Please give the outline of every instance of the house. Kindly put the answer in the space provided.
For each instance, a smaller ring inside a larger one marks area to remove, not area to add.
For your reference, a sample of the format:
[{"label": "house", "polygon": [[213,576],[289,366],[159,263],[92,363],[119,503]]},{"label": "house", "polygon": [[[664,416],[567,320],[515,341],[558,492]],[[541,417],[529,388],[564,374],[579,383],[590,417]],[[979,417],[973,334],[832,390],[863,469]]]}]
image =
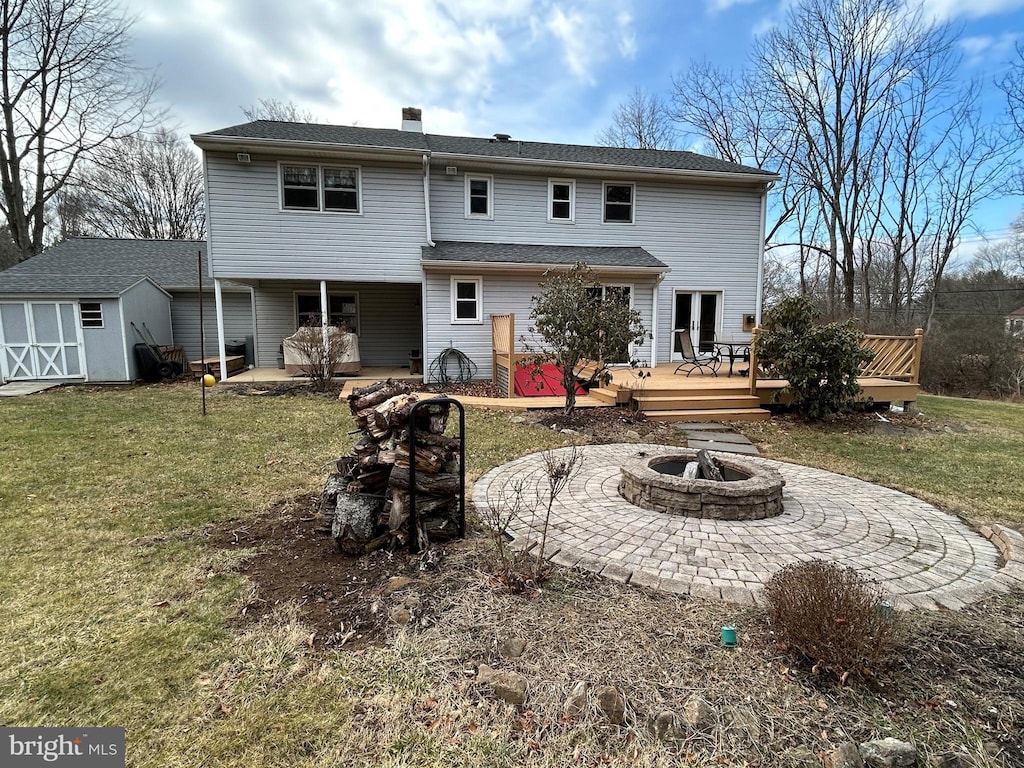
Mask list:
[{"label": "house", "polygon": [[674,330],[688,328],[702,344],[749,331],[759,318],[765,204],[776,174],[683,151],[639,150],[524,141],[499,133],[490,139],[424,134],[420,109],[406,108],[400,130],[281,122],[261,120],[192,136],[203,152],[206,180],[210,270],[218,292],[229,280],[252,287],[255,312],[255,357],[258,366],[274,366],[282,340],[311,319],[345,323],[358,334],[364,365],[401,365],[420,349],[427,368],[449,347],[457,348],[475,363],[482,379],[491,375],[490,314],[514,313],[524,319],[516,333],[525,333],[531,302],[544,271],[584,260],[602,276],[604,297],[631,303],[654,338],[631,353],[649,365],[679,358]]},{"label": "house", "polygon": [[[90,238],[72,238],[0,273],[0,375],[4,380],[41,379],[99,382],[125,382],[141,377],[133,346],[151,338],[161,345],[182,344],[189,359],[201,358],[199,314],[199,254],[203,253],[203,271],[208,271],[205,242]],[[223,326],[227,339],[242,339],[253,334],[252,290],[247,286],[225,280],[221,291]],[[204,321],[208,352],[213,353],[217,344],[217,310],[210,281],[204,280]]]},{"label": "house", "polygon": [[1020,337],[1024,336],[1024,306],[1018,308],[1005,317],[1005,325],[1006,333],[1016,337]]}]

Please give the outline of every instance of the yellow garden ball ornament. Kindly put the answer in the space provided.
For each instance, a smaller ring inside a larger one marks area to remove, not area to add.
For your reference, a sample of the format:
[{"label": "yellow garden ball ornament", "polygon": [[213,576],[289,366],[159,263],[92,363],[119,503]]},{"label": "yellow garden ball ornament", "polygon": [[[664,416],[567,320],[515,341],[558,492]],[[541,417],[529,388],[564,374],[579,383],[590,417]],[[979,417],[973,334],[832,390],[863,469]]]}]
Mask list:
[{"label": "yellow garden ball ornament", "polygon": [[205,374],[202,379],[203,386],[208,388],[215,386],[216,382],[215,377],[211,374]]}]

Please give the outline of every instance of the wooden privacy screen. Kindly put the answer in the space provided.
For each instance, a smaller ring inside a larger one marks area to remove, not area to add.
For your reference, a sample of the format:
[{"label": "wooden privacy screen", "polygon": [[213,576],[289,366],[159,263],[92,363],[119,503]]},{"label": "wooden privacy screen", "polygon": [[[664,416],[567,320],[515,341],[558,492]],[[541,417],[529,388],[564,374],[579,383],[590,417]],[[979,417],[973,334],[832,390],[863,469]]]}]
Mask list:
[{"label": "wooden privacy screen", "polygon": [[510,398],[514,396],[514,370],[519,361],[523,360],[527,355],[515,352],[515,317],[514,313],[491,315],[492,341],[492,381],[496,389],[504,396]]}]

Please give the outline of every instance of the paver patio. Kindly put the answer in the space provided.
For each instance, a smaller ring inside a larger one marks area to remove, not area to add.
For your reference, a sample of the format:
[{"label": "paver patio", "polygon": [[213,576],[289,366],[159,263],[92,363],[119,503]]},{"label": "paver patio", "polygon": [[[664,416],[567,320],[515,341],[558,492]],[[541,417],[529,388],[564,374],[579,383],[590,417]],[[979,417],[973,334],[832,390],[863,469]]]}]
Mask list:
[{"label": "paver patio", "polygon": [[[582,446],[583,468],[556,500],[550,520],[546,556],[559,565],[580,567],[620,581],[670,592],[747,603],[761,602],[764,583],[785,564],[818,558],[848,566],[884,584],[899,608],[958,609],[993,592],[1024,586],[1024,536],[998,525],[974,530],[963,521],[907,494],[828,471],[748,456],[747,461],[777,468],[786,480],[782,515],[757,521],[723,521],[671,515],[636,507],[618,495],[621,461],[642,451],[649,453],[675,450],[670,446],[632,443]],[[475,482],[474,501],[478,508],[497,503],[521,480],[532,494],[546,483],[541,452],[496,467]],[[540,512],[532,519],[514,520],[509,531],[516,546],[534,546],[544,521]]]}]

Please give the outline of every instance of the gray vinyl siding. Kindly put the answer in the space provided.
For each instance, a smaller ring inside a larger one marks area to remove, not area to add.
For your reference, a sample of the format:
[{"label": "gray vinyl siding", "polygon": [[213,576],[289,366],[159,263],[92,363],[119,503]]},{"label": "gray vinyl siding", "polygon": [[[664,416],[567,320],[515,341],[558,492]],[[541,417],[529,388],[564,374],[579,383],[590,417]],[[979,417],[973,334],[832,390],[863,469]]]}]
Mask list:
[{"label": "gray vinyl siding", "polygon": [[[328,283],[328,293],[358,293],[358,332],[362,366],[407,366],[412,349],[422,349],[421,288],[419,284],[371,283]],[[262,281],[253,291],[258,320],[257,365],[263,367],[277,367],[279,348],[284,338],[293,334],[296,328],[295,292],[319,294],[319,283],[294,281]]]},{"label": "gray vinyl siding", "polygon": [[[456,273],[431,271],[427,277],[427,344],[424,360],[428,378],[431,365],[445,348],[453,346],[471,359],[477,367],[476,379],[491,379],[491,314],[515,313],[515,350],[520,352],[524,350],[523,337],[539,349],[543,346],[540,340],[528,333],[532,297],[540,293],[541,272],[509,276],[498,274],[474,274],[466,269]],[[465,277],[482,277],[483,322],[479,324],[456,324],[451,322],[451,278],[453,274]],[[608,284],[627,284],[632,286],[633,308],[639,312],[645,328],[651,329],[653,278],[638,279],[623,275],[609,275],[603,281]],[[650,358],[650,339],[644,345],[634,350],[634,355],[646,363]]]},{"label": "gray vinyl siding", "polygon": [[[185,347],[188,361],[201,359],[202,344],[199,319],[199,291],[176,291],[171,306],[171,314],[174,332],[174,343]],[[226,341],[241,340],[253,335],[252,299],[249,292],[224,291],[222,295],[224,315],[225,337]],[[215,296],[212,291],[204,291],[203,316],[203,325],[205,329],[205,347],[208,356],[219,355],[219,346]]]},{"label": "gray vinyl siding", "polygon": [[[727,336],[741,331],[743,313],[753,313],[756,305],[757,273],[761,242],[761,187],[753,185],[730,185],[610,177],[576,177],[574,224],[547,221],[548,178],[574,178],[563,171],[549,175],[518,175],[494,173],[493,220],[465,219],[465,173],[475,174],[475,169],[459,167],[459,175],[445,176],[443,169],[433,169],[431,189],[432,231],[434,240],[446,240],[571,245],[640,246],[671,268],[660,287],[658,300],[657,359],[663,362],[669,360],[674,289],[720,291],[723,295],[721,332]],[[633,224],[603,224],[603,181],[635,184]],[[433,297],[427,302],[432,311],[447,310],[447,303],[435,308]]]},{"label": "gray vinyl siding", "polygon": [[427,241],[421,164],[383,166],[357,161],[290,158],[288,162],[361,167],[361,214],[306,211],[281,211],[277,157],[254,154],[251,164],[238,164],[234,155],[207,153],[207,204],[209,255],[214,276],[228,278],[301,279],[410,283],[420,281],[420,247]]},{"label": "gray vinyl siding", "polygon": [[[125,338],[129,349],[128,363],[129,367],[129,378],[134,379],[139,378],[134,352],[134,344],[141,340],[132,328],[131,323],[144,333],[148,330],[147,339],[150,334],[160,345],[171,343],[172,337],[169,305],[170,299],[164,292],[156,288],[152,283],[146,281],[138,284],[127,291],[121,297],[121,308]],[[88,355],[92,357],[91,347]]]},{"label": "gray vinyl siding", "polygon": [[[133,379],[134,363],[132,356],[132,346],[136,340],[132,335],[124,336],[124,325],[122,321],[120,300],[115,298],[95,299],[86,297],[80,300],[89,303],[96,302],[100,303],[103,320],[103,328],[82,328],[83,354],[87,379],[93,382],[112,382],[127,381]],[[125,347],[127,343],[130,370],[126,370],[125,357]]]}]

